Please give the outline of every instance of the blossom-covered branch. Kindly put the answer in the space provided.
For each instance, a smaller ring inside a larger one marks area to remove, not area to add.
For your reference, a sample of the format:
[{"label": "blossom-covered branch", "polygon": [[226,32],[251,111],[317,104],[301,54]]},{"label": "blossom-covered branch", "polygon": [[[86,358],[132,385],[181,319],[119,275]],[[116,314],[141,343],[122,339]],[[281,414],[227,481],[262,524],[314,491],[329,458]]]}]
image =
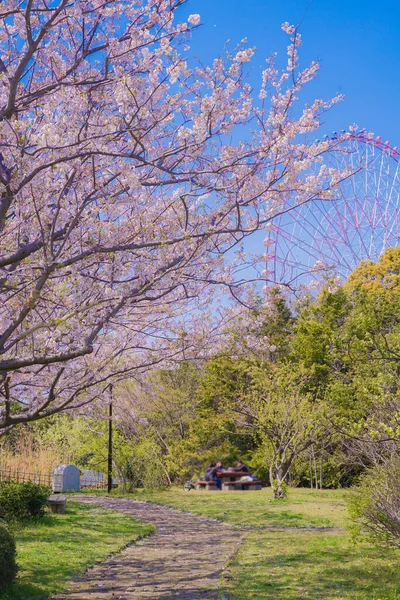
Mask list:
[{"label": "blossom-covered branch", "polygon": [[[177,10],[184,0],[57,2],[4,0],[0,8],[0,270],[0,430],[5,431],[17,423],[41,418],[68,407],[77,407],[100,396],[111,380],[135,369],[145,369],[163,359],[196,350],[200,337],[192,326],[191,339],[178,328],[181,316],[188,312],[199,323],[198,314],[212,305],[212,288],[217,282],[233,290],[234,271],[224,255],[282,210],[283,199],[291,195],[301,204],[317,197],[331,198],[334,187],[347,174],[325,169],[322,158],[331,142],[309,143],[308,135],[318,128],[321,114],[339,100],[317,101],[300,111],[292,110],[302,87],[317,74],[317,62],[299,72],[297,52],[301,36],[286,24],[283,28],[292,36],[287,68],[279,73],[271,59],[263,72],[259,102],[246,79],[246,66],[254,52],[243,40],[235,51],[216,58],[212,67],[189,64],[185,54],[189,37],[200,22],[200,15],[191,15],[187,22],[178,22]],[[310,166],[320,162],[320,172],[311,176]]]}]

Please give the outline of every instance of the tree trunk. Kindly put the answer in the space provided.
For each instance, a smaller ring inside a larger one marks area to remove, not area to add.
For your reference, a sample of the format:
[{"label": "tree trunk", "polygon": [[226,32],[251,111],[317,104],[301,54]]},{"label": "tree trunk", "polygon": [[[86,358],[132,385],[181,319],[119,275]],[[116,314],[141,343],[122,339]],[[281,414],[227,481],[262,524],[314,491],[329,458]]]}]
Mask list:
[{"label": "tree trunk", "polygon": [[323,448],[321,449],[320,458],[320,488],[322,491],[323,483],[323,467],[322,463],[323,457]]},{"label": "tree trunk", "polygon": [[314,471],[315,487],[315,489],[319,490],[318,489],[318,484],[317,467],[315,455],[314,446],[313,444],[312,449],[312,454]]},{"label": "tree trunk", "polygon": [[281,464],[276,465],[271,464],[269,469],[271,486],[273,490],[275,500],[276,499],[282,499],[286,498],[285,486],[284,483],[289,471],[289,465]]}]

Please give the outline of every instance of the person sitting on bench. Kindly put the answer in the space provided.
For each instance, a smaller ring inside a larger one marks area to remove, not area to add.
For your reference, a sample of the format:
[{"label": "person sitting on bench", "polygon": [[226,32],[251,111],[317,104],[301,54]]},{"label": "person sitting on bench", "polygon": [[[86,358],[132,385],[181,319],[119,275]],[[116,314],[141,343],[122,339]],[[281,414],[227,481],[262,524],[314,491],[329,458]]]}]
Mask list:
[{"label": "person sitting on bench", "polygon": [[256,479],[255,477],[251,475],[249,468],[241,461],[237,461],[236,466],[234,470],[238,472],[244,473],[247,475],[243,475],[240,479],[240,482],[242,482],[241,488],[242,490],[247,489],[246,483],[252,482],[252,481]]},{"label": "person sitting on bench", "polygon": [[218,478],[217,473],[219,471],[225,471],[225,467],[223,466],[222,461],[218,461],[216,464],[215,471],[215,480],[217,489],[220,490],[222,489],[222,480]]},{"label": "person sitting on bench", "polygon": [[214,481],[215,479],[215,473],[216,463],[214,462],[210,462],[207,468],[205,475],[202,478],[201,476],[201,480],[208,481]]},{"label": "person sitting on bench", "polygon": [[221,490],[222,488],[222,481],[218,478],[217,473],[219,471],[224,471],[225,469],[221,461],[216,462],[218,463],[212,462],[210,463],[207,469],[205,476],[201,478],[202,480],[207,481],[215,481],[217,489]]},{"label": "person sitting on bench", "polygon": [[241,461],[237,461],[236,466],[234,469],[236,471],[245,473],[249,475],[251,475],[249,468]]}]

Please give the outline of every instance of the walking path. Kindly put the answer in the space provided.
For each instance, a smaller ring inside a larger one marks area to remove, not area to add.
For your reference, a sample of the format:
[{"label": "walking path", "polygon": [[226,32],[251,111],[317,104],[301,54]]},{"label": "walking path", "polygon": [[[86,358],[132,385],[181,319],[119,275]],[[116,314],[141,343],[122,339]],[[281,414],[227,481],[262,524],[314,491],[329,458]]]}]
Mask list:
[{"label": "walking path", "polygon": [[222,598],[221,589],[223,585],[222,577],[224,568],[238,548],[243,536],[239,530],[227,524],[222,524],[210,519],[182,512],[166,507],[143,502],[114,498],[79,496],[74,499],[117,511],[156,525],[156,533],[131,545],[85,573],[64,592],[56,596],[56,600],[135,600],[139,598],[149,600],[169,600],[175,598],[183,600],[201,600]]}]

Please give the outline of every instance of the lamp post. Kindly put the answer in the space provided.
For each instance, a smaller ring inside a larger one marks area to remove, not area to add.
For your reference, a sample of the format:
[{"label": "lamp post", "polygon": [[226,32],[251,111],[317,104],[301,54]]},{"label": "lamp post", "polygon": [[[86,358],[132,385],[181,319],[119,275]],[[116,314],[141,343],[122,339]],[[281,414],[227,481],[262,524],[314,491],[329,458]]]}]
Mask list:
[{"label": "lamp post", "polygon": [[113,387],[114,386],[110,385],[110,395],[109,408],[108,431],[108,461],[107,484],[107,490],[110,494],[112,487],[112,449],[113,451],[112,444],[112,427],[113,405]]}]

